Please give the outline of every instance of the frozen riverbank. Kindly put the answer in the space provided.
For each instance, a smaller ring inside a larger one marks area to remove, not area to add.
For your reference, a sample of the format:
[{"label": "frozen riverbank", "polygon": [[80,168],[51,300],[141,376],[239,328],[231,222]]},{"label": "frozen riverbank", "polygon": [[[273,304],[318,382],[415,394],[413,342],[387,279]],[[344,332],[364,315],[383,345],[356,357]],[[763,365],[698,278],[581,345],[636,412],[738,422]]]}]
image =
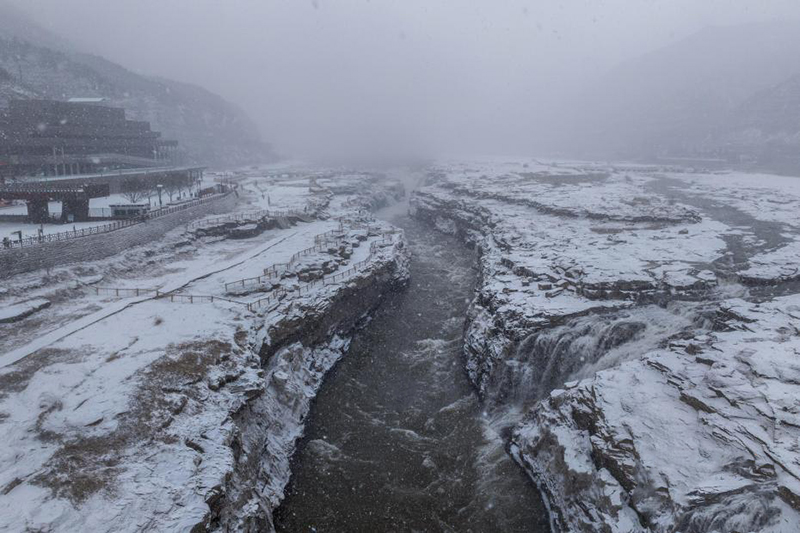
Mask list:
[{"label": "frozen riverbank", "polygon": [[475,283],[474,255],[453,237],[445,237],[421,223],[402,216],[391,220],[404,229],[412,255],[410,265],[411,281],[407,291],[391,296],[364,330],[356,336],[348,352],[319,391],[296,462],[286,500],[275,515],[279,531],[468,531],[549,532],[549,517],[534,486],[507,455],[503,438],[495,433],[463,369],[462,346],[465,315]]},{"label": "frozen riverbank", "polygon": [[[794,531],[798,522],[796,459],[795,380],[792,376],[799,339],[794,326],[795,295],[772,300],[767,291],[752,298],[743,282],[757,274],[777,292],[786,280],[786,269],[774,265],[798,241],[798,232],[790,216],[774,220],[775,212],[758,227],[715,217],[713,207],[732,206],[760,219],[754,206],[762,199],[782,196],[782,205],[800,200],[775,179],[736,193],[735,206],[726,188],[703,185],[725,178],[674,175],[699,202],[684,203],[651,184],[663,178],[653,169],[548,166],[529,161],[441,164],[429,174],[428,186],[414,194],[415,215],[444,232],[456,234],[479,247],[481,279],[470,312],[465,348],[469,375],[495,418],[497,430],[509,436],[514,454],[549,499],[558,528],[571,531],[668,531],[676,527],[686,531],[729,530]],[[782,233],[771,240],[762,239],[771,224]]]},{"label": "frozen riverbank", "polygon": [[[13,324],[1,324],[4,368],[0,369],[0,426],[3,430],[0,457],[0,526],[9,530],[184,531],[267,529],[288,477],[288,461],[314,395],[325,373],[345,350],[353,333],[387,295],[405,285],[407,256],[402,233],[360,216],[352,195],[336,195],[324,187],[310,188],[308,179],[266,179],[255,173],[240,175],[242,222],[211,219],[203,227],[220,226],[220,231],[175,230],[156,243],[107,260],[15,277],[1,296],[3,305],[40,298],[52,304]],[[317,217],[297,224],[267,224],[250,238],[231,237],[233,228],[266,209],[298,209]],[[378,180],[356,175],[342,178],[369,199],[371,190],[379,200],[394,195]],[[260,186],[271,192],[270,197],[257,191]]]}]

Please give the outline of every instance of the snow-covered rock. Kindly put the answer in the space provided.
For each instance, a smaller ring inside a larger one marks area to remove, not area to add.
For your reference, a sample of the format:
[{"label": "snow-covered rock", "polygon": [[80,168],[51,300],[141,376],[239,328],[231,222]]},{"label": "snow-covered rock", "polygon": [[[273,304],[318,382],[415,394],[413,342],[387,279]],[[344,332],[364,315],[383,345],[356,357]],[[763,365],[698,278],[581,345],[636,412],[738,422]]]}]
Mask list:
[{"label": "snow-covered rock", "polygon": [[[723,224],[702,218],[687,206],[671,203],[644,190],[645,179],[634,180],[628,176],[573,173],[564,178],[560,167],[549,177],[542,170],[531,176],[528,169],[482,168],[465,171],[449,168],[434,175],[435,183],[416,192],[412,203],[416,216],[427,219],[438,228],[460,234],[480,248],[482,280],[470,312],[470,327],[467,334],[468,371],[483,394],[496,361],[505,358],[519,341],[535,331],[571,317],[628,307],[637,303],[661,301],[677,292],[699,298],[717,285],[716,276],[707,268],[726,248],[719,234],[728,228]],[[594,195],[599,199],[582,206],[581,201]]]},{"label": "snow-covered rock", "polygon": [[51,305],[51,301],[44,299],[34,299],[6,306],[0,307],[0,323],[9,323],[19,321]]},{"label": "snow-covered rock", "polygon": [[800,296],[796,295],[761,304],[732,301],[721,331],[714,331],[704,342],[649,352],[640,357],[553,392],[515,429],[512,451],[540,484],[553,505],[566,531],[737,531],[784,532],[800,530],[800,419],[800,368],[798,364]]},{"label": "snow-covered rock", "polygon": [[290,462],[297,441],[303,434],[304,422],[326,374],[344,354],[353,333],[390,291],[401,289],[408,279],[406,248],[402,244],[387,249],[368,271],[348,281],[346,285],[322,297],[310,297],[275,309],[266,316],[266,323],[259,331],[260,355],[264,372],[264,392],[231,417],[236,428],[231,445],[234,451],[235,465],[205,523],[213,530],[219,525],[223,530],[256,531],[272,530],[272,512],[283,499],[285,487],[291,475]]},{"label": "snow-covered rock", "polygon": [[[761,180],[738,175],[731,186],[727,176],[667,175],[657,169],[618,168],[576,164],[554,166],[533,161],[440,163],[411,201],[415,215],[441,231],[457,234],[479,248],[481,280],[469,312],[465,341],[466,369],[496,419],[509,431],[511,452],[539,486],[550,504],[555,524],[564,531],[797,531],[800,527],[800,487],[797,383],[800,305],[795,286],[798,231],[792,216],[800,195],[792,179]],[[738,281],[772,287],[754,298]],[[781,211],[763,209],[762,199],[780,201]]]},{"label": "snow-covered rock", "polygon": [[[152,531],[269,530],[272,508],[280,501],[289,473],[289,461],[312,401],[327,371],[344,353],[352,335],[387,292],[401,288],[408,277],[407,252],[402,233],[370,220],[371,229],[352,239],[359,248],[334,249],[337,260],[325,266],[340,278],[306,285],[292,271],[276,280],[269,293],[229,297],[224,286],[229,282],[259,276],[272,264],[286,265],[296,253],[315,248],[317,236],[364,228],[364,223],[308,219],[286,228],[274,228],[245,240],[204,238],[179,228],[159,241],[121,255],[42,275],[37,273],[22,274],[8,280],[9,293],[53,302],[33,319],[0,326],[0,529],[12,531]],[[310,198],[307,188],[293,187],[291,177],[260,195],[251,190],[263,185],[264,177],[254,170],[241,176],[242,190],[237,210],[302,208]],[[75,274],[102,275],[104,288],[72,283]],[[354,218],[354,211],[336,206],[335,215]],[[256,299],[271,296],[268,304],[254,305]],[[383,195],[384,182],[375,182],[374,189]],[[314,254],[334,258],[327,248]]]}]

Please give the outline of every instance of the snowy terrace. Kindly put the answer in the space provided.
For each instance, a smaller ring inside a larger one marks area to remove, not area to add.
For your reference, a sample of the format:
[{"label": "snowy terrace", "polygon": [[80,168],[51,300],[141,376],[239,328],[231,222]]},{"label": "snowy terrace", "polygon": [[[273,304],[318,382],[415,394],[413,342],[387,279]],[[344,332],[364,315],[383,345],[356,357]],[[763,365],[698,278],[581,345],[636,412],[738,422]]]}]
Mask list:
[{"label": "snowy terrace", "polygon": [[[540,318],[577,314],[597,306],[616,307],[628,305],[626,294],[641,288],[672,290],[717,284],[711,264],[725,254],[726,243],[722,236],[730,230],[724,223],[702,216],[692,207],[667,200],[647,190],[650,177],[613,173],[601,170],[518,162],[482,166],[477,163],[438,167],[416,198],[418,207],[442,208],[473,222],[475,229],[485,224],[492,228],[493,238],[484,242],[484,261],[492,264],[493,277],[484,281],[499,310],[514,309],[524,322],[534,322]],[[444,217],[438,221],[442,229],[455,230]]]},{"label": "snowy terrace", "polygon": [[[269,314],[282,313],[295,302],[327,299],[358,273],[391,256],[392,246],[403,237],[384,224],[355,220],[355,210],[342,209],[339,197],[334,205],[326,205],[329,195],[309,192],[308,180],[274,183],[253,176],[242,179],[237,214],[259,209],[312,211],[324,217],[285,228],[275,227],[246,240],[201,235],[184,227],[166,234],[163,240],[102,261],[57,269],[47,280],[41,271],[11,278],[0,293],[0,315],[15,322],[0,323],[0,423],[4,430],[0,447],[0,513],[4,526],[13,530],[53,526],[95,528],[110,521],[129,524],[131,529],[146,528],[158,505],[171,508],[175,521],[160,525],[171,530],[199,522],[208,508],[201,497],[217,482],[230,459],[230,450],[222,441],[229,412],[259,377],[258,360],[252,353],[252,329],[259,320],[270,322]],[[216,400],[199,405],[195,393],[189,394],[188,418],[177,416],[186,408],[187,397],[173,393],[175,379],[206,378]],[[232,295],[225,285],[240,279],[258,277],[270,270],[279,272],[268,283]],[[148,431],[162,423],[174,424],[167,433],[178,436],[147,445]],[[200,439],[209,459],[200,467],[193,439]],[[114,486],[127,496],[109,503],[108,492]],[[234,376],[208,369],[215,365],[236,369]],[[183,490],[190,477],[196,490]],[[149,499],[133,498],[137,494],[155,495]],[[220,389],[231,380],[236,385]]]},{"label": "snowy terrace", "polygon": [[[203,287],[209,295],[225,296],[224,283],[261,275],[264,269],[276,263],[281,263],[298,251],[315,245],[314,237],[342,227],[338,220],[331,218],[298,225],[287,230],[279,229],[269,230],[254,238],[242,240],[216,239],[187,240],[186,227],[167,234],[162,242],[149,247],[139,247],[126,254],[93,264],[68,267],[52,273],[55,278],[69,276],[73,281],[58,286],[58,291],[70,295],[60,297],[64,305],[54,305],[36,316],[35,322],[44,330],[67,323],[76,318],[91,314],[100,307],[92,287],[137,288],[158,290],[162,293],[179,292],[187,293],[186,288],[194,279],[213,277],[217,272],[224,273],[212,278],[218,281],[218,285]],[[267,186],[259,183],[258,177],[246,182],[235,213],[249,213],[256,209],[301,210],[318,199],[318,195],[310,194],[307,186]],[[53,287],[42,281],[40,273],[31,273],[8,280],[0,296],[4,305],[10,305],[18,301],[52,296]],[[7,329],[0,340],[0,349],[7,350],[27,337],[38,337],[42,331],[27,330],[24,323]],[[269,188],[271,204],[254,192],[260,187]],[[336,211],[339,216],[347,215],[348,211]]]},{"label": "snowy terrace", "polygon": [[664,174],[668,177],[684,183],[686,193],[702,200],[710,198],[717,205],[727,210],[738,224],[731,233],[739,235],[744,245],[756,251],[749,259],[749,264],[742,268],[740,274],[756,283],[766,283],[775,279],[791,280],[800,277],[798,262],[800,254],[800,180],[795,177],[729,172],[711,174]]},{"label": "snowy terrace", "polygon": [[797,531],[798,525],[797,410],[798,278],[800,179],[731,173],[706,174],[651,168],[513,161],[438,165],[414,200],[418,212],[443,231],[458,232],[482,247],[482,281],[471,311],[467,335],[467,371],[491,403],[509,401],[513,432],[511,451],[543,489],[564,531],[669,531],[678,527],[734,531]]}]

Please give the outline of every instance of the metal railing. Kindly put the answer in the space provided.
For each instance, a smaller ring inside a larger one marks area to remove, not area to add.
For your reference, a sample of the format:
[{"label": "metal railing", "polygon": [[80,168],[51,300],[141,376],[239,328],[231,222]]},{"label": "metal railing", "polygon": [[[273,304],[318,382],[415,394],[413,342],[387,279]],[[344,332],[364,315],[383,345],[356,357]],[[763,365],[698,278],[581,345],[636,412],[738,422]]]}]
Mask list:
[{"label": "metal railing", "polygon": [[226,192],[224,193],[210,195],[178,205],[166,207],[150,211],[143,216],[135,219],[120,220],[102,225],[62,232],[46,234],[14,240],[3,241],[1,250],[6,250],[34,246],[49,243],[67,241],[75,239],[114,231],[142,223],[146,220],[154,219],[214,201],[232,193]]},{"label": "metal railing", "polygon": [[173,291],[167,292],[162,292],[158,289],[136,288],[124,288],[96,287],[94,289],[95,295],[105,295],[119,298],[145,296],[152,296],[156,299],[165,299],[171,302],[188,303],[199,303],[219,301],[223,301],[240,305],[247,305],[247,303],[233,300],[228,298],[218,296],[181,294]]},{"label": "metal railing", "polygon": [[288,291],[281,289],[246,305],[249,311],[255,311],[278,301],[293,293],[301,296],[304,292],[309,293],[311,289],[319,285],[331,285],[353,276],[371,261],[381,245],[393,242],[395,234],[399,233],[399,230],[391,230],[382,236],[380,240],[372,242],[370,246],[370,252],[367,258],[352,265],[345,271],[326,276],[320,279],[302,285],[292,291]]},{"label": "metal railing", "polygon": [[[322,285],[331,285],[353,276],[374,259],[375,254],[382,245],[394,242],[394,235],[400,232],[396,230],[391,230],[383,235],[380,239],[371,243],[369,255],[363,260],[353,264],[347,270],[326,276],[316,280],[298,286],[292,290],[278,289],[267,295],[252,302],[243,302],[220,296],[181,294],[174,291],[162,293],[158,289],[140,288],[119,288],[95,287],[94,290],[96,295],[107,295],[117,297],[152,296],[156,299],[167,300],[171,302],[195,304],[196,303],[212,303],[216,301],[221,301],[244,306],[252,312],[277,302],[293,295],[299,296],[310,293],[313,288]],[[232,283],[239,283],[244,280]]]},{"label": "metal railing", "polygon": [[239,305],[247,306],[247,303],[233,300],[226,298],[217,296],[205,295],[191,295],[171,293],[167,293],[159,296],[160,299],[169,299],[170,302],[187,303],[191,304],[198,303],[212,303],[216,301],[222,301]]},{"label": "metal railing", "polygon": [[204,227],[209,227],[232,222],[239,222],[247,220],[259,220],[265,218],[283,218],[304,216],[305,214],[297,211],[289,210],[260,210],[255,212],[227,215],[195,221],[187,225],[187,229],[191,230]]},{"label": "metal railing", "polygon": [[339,227],[321,234],[315,236],[315,244],[332,238],[336,239],[340,238],[344,236],[344,225],[339,221]]},{"label": "metal railing", "polygon": [[276,263],[264,269],[263,274],[255,277],[246,278],[226,283],[225,288],[226,292],[238,287],[243,288],[253,285],[261,285],[266,281],[277,277],[289,269],[302,255],[308,255],[314,251],[325,251],[330,244],[338,245],[344,237],[341,223],[339,228],[318,235],[314,237],[315,245],[312,247],[293,254],[289,261],[285,263]]},{"label": "metal railing", "polygon": [[196,170],[201,170],[205,167],[198,167],[183,166],[179,167],[162,167],[148,168],[126,169],[115,169],[102,171],[93,173],[70,175],[64,175],[48,177],[29,177],[24,180],[27,183],[45,183],[74,180],[90,180],[98,178],[106,178],[116,176],[128,176],[137,175],[147,176],[155,174],[174,173]]},{"label": "metal railing", "polygon": [[108,295],[118,297],[134,297],[150,295],[154,295],[158,298],[159,294],[158,289],[128,288],[119,288],[95,287],[94,290],[96,295]]},{"label": "metal railing", "polygon": [[[278,277],[285,272],[303,256],[310,255],[311,253],[325,251],[332,245],[339,245],[343,235],[338,239],[331,239],[323,240],[311,247],[300,251],[292,255],[288,263],[276,263],[264,269],[262,275],[254,277],[241,279],[226,283],[225,288],[226,292],[238,287],[243,288],[250,286],[263,284],[266,281]],[[315,242],[320,237],[326,234],[322,234],[315,237]]]}]

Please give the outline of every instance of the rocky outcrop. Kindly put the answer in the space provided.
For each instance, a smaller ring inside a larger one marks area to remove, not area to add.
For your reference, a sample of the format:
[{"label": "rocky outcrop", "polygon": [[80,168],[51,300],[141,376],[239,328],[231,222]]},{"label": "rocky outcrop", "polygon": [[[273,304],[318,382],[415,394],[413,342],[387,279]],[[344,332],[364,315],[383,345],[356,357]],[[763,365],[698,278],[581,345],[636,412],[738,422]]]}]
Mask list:
[{"label": "rocky outcrop", "polygon": [[[601,265],[581,262],[575,237],[567,236],[564,245],[574,256],[553,253],[545,241],[537,244],[545,252],[537,257],[516,227],[504,220],[502,211],[492,211],[484,205],[486,195],[454,196],[431,187],[415,193],[413,204],[415,216],[428,222],[438,230],[457,235],[480,250],[479,268],[481,275],[475,299],[469,308],[465,347],[468,373],[482,395],[486,396],[490,378],[497,362],[508,359],[521,341],[541,330],[556,326],[572,318],[627,308],[633,305],[659,303],[673,299],[677,293],[684,299],[701,299],[718,284],[711,270],[687,266],[678,274],[650,265],[624,273],[625,277],[617,278],[596,272]],[[538,216],[555,230],[559,225],[549,212],[543,214],[535,207],[526,223],[536,221]],[[686,207],[678,207],[680,214],[663,220],[681,219],[696,220],[697,214],[686,214]],[[634,222],[646,216],[637,213],[629,223],[639,226],[650,223]],[[558,240],[559,235],[540,235]],[[600,240],[590,233],[590,239]],[[515,199],[513,204],[525,203]]]},{"label": "rocky outcrop", "polygon": [[716,327],[725,329],[671,344],[667,349],[652,351],[640,358],[552,392],[514,432],[511,451],[538,482],[557,512],[557,520],[564,531],[793,531],[800,527],[800,475],[796,446],[800,432],[796,399],[800,389],[794,362],[798,336],[792,309],[797,309],[800,299],[794,296],[759,305],[737,300]]},{"label": "rocky outcrop", "polygon": [[344,286],[286,304],[280,304],[266,314],[266,321],[258,330],[263,376],[263,387],[254,397],[231,417],[235,426],[229,444],[233,451],[234,462],[225,484],[214,491],[210,512],[199,529],[208,530],[266,531],[273,529],[272,512],[282,500],[284,488],[290,477],[290,462],[297,440],[302,436],[304,421],[326,374],[345,353],[353,334],[390,292],[402,289],[408,280],[408,255],[402,240],[387,249],[363,272],[349,280]]},{"label": "rocky outcrop", "polygon": [[[725,243],[736,231],[644,186],[651,178],[617,173],[599,177],[593,169],[529,169],[527,164],[506,163],[500,167],[476,164],[438,168],[412,200],[415,215],[441,231],[457,235],[480,249],[480,280],[469,313],[464,345],[467,371],[489,410],[505,421],[511,451],[548,499],[556,528],[566,531],[795,531],[800,523],[796,454],[795,393],[794,360],[800,345],[796,322],[797,296],[762,302],[740,299],[747,290],[718,279],[720,259],[733,255]],[[764,275],[772,286],[785,282],[792,269],[791,246],[757,257],[752,269],[738,277]]]}]

